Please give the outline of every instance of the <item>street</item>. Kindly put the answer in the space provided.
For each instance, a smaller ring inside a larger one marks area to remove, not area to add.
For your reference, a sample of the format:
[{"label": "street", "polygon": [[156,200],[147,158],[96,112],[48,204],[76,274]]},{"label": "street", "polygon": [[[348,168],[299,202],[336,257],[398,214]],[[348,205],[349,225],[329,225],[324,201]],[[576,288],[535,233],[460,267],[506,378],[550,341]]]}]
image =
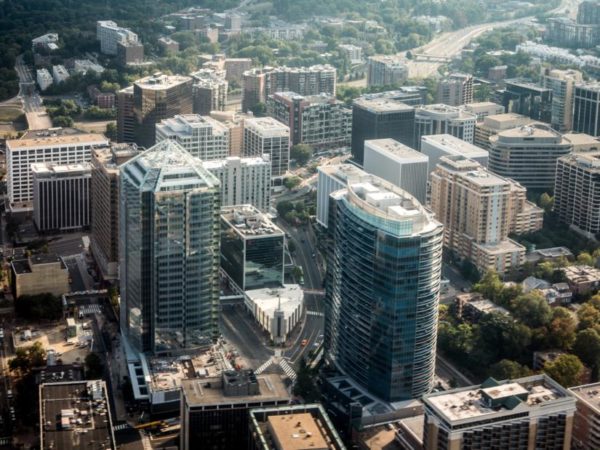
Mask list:
[{"label": "street", "polygon": [[26,116],[28,124],[30,130],[40,130],[52,127],[52,122],[50,118],[47,114],[43,106],[43,102],[35,87],[35,81],[28,67],[23,60],[23,55],[19,55],[16,60],[15,70],[18,74],[20,87],[19,96],[22,100],[23,110]]}]

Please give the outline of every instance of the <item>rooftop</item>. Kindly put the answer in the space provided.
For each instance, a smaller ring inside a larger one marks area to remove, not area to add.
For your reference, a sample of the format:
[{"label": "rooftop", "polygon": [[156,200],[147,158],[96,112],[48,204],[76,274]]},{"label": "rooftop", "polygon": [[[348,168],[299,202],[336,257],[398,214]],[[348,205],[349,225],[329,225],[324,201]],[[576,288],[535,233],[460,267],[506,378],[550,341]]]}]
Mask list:
[{"label": "rooftop", "polygon": [[525,252],[526,248],[515,241],[509,239],[505,239],[496,243],[484,244],[478,244],[474,243],[473,245],[484,251],[486,253],[490,255],[504,255],[508,253],[516,253]]},{"label": "rooftop", "polygon": [[[282,287],[276,288],[268,288],[248,290],[245,293],[253,304],[258,305],[268,316],[273,317],[273,313],[278,310],[293,312],[297,309],[298,305],[303,303],[304,291],[300,285],[287,284]],[[285,317],[288,317],[287,312]]]},{"label": "rooftop", "polygon": [[414,111],[414,107],[408,105],[399,101],[384,97],[361,97],[354,100],[353,105],[354,105],[372,112],[397,112]]},{"label": "rooftop", "polygon": [[457,107],[444,104],[429,104],[420,106],[416,110],[416,115],[419,115],[429,117],[434,117],[439,116],[445,119],[471,119],[475,121],[477,117],[475,114],[459,108]]},{"label": "rooftop", "polygon": [[254,166],[265,165],[270,166],[270,155],[266,154],[263,154],[263,157],[241,157],[231,156],[224,159],[219,160],[201,161],[204,168],[210,171],[226,167],[230,165],[247,166]]},{"label": "rooftop", "polygon": [[532,123],[532,119],[528,117],[519,114],[513,113],[506,113],[500,114],[492,115],[485,117],[483,121],[483,126],[496,130],[501,130],[508,129],[527,124]]},{"label": "rooftop", "polygon": [[421,143],[428,143],[439,147],[443,147],[445,151],[456,154],[463,155],[470,158],[483,157],[487,157],[489,152],[470,143],[449,134],[438,134],[436,135],[421,136]]},{"label": "rooftop", "polygon": [[400,160],[404,162],[428,162],[429,158],[424,154],[413,149],[391,138],[384,139],[374,139],[365,141],[365,153],[368,149],[372,149],[384,154],[397,160]]},{"label": "rooftop", "polygon": [[156,128],[166,135],[175,135],[179,137],[190,137],[194,134],[194,130],[211,129],[213,135],[219,134],[224,135],[228,133],[228,128],[221,122],[209,116],[204,116],[197,114],[183,114],[181,115],[177,115],[171,118],[163,119],[160,123],[156,125]]},{"label": "rooftop", "polygon": [[600,414],[600,382],[584,385],[569,388],[570,391],[582,401],[594,410],[596,414]]},{"label": "rooftop", "polygon": [[83,144],[95,146],[109,146],[109,140],[102,134],[84,132],[73,128],[52,128],[45,130],[34,130],[26,132],[20,139],[8,140],[6,142],[7,151],[34,148],[45,148],[57,145],[64,145]]},{"label": "rooftop", "polygon": [[[505,137],[510,138],[560,138],[561,135],[557,132],[553,130],[548,126],[538,125],[527,125],[500,131],[497,139]],[[494,140],[494,137],[489,138]]]},{"label": "rooftop", "polygon": [[230,229],[234,230],[239,235],[248,238],[254,238],[268,236],[284,236],[283,231],[270,220],[265,214],[261,213],[258,209],[248,203],[247,205],[240,205],[224,207],[221,210],[221,219],[227,224]]},{"label": "rooftop", "polygon": [[31,170],[34,175],[40,177],[65,176],[86,175],[91,175],[91,167],[89,163],[84,163],[63,165],[50,163],[33,163],[31,166]]},{"label": "rooftop", "polygon": [[352,164],[343,163],[341,164],[324,165],[318,167],[318,171],[334,177],[341,181],[345,183],[348,179],[358,179],[371,176],[366,172],[360,168]]},{"label": "rooftop", "polygon": [[99,448],[105,450],[116,448],[105,382],[96,379],[95,381],[81,381],[43,384],[39,386],[40,406],[40,421],[41,449],[59,449],[63,450],[89,448]]},{"label": "rooftop", "polygon": [[160,90],[165,89],[179,85],[188,82],[192,81],[192,77],[177,75],[166,75],[159,72],[152,75],[137,80],[134,84],[138,86],[143,89],[150,90]]},{"label": "rooftop", "polygon": [[566,133],[562,136],[573,145],[575,151],[593,151],[600,150],[600,138],[592,136],[585,133]]},{"label": "rooftop", "polygon": [[16,274],[33,273],[33,267],[37,265],[48,264],[60,264],[63,269],[66,268],[63,259],[55,254],[47,253],[37,253],[26,259],[16,259],[12,261],[12,265],[14,269]]},{"label": "rooftop", "polygon": [[252,118],[246,119],[244,123],[245,129],[250,129],[269,137],[289,137],[289,127],[274,119],[270,117],[262,117],[260,118]]},{"label": "rooftop", "polygon": [[268,417],[268,427],[271,434],[281,450],[307,450],[312,448],[321,449],[329,448],[326,439],[326,435],[317,422],[310,413],[294,413],[296,414],[278,415],[272,415]]},{"label": "rooftop", "polygon": [[369,61],[373,61],[381,63],[388,65],[407,66],[407,60],[403,57],[398,56],[394,55],[374,55],[369,57]]}]

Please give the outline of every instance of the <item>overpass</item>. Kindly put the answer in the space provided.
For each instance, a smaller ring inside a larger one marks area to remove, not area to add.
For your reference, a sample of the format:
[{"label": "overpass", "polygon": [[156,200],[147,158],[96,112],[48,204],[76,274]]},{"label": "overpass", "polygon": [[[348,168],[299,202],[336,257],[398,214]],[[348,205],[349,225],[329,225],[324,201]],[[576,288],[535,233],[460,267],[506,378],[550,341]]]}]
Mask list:
[{"label": "overpass", "polygon": [[427,62],[446,63],[450,63],[452,59],[452,58],[448,57],[431,55],[427,54],[417,54],[413,53],[413,61],[420,62]]}]

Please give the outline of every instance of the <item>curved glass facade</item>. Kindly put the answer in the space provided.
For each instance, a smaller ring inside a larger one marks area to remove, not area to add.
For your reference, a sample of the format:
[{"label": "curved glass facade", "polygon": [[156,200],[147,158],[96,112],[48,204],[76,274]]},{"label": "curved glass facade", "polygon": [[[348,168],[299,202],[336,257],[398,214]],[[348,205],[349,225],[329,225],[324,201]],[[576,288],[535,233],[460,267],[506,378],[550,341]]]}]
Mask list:
[{"label": "curved glass facade", "polygon": [[326,292],[326,306],[325,343],[329,360],[373,395],[388,401],[416,398],[432,390],[434,376],[438,305],[441,271],[443,228],[411,197],[404,197],[401,203],[412,202],[413,209],[404,218],[381,212],[388,211],[352,199],[353,193],[350,188],[332,195],[329,230],[332,234],[333,242],[329,259]]}]

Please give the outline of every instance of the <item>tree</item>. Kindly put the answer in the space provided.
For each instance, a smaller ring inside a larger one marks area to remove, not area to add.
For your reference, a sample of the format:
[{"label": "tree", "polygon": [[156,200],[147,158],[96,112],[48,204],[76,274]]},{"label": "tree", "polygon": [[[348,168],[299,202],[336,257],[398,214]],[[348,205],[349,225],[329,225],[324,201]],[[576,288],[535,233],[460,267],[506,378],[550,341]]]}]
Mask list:
[{"label": "tree", "polygon": [[581,252],[577,257],[577,263],[583,265],[594,266],[595,264],[594,258],[589,253],[585,252]]},{"label": "tree", "polygon": [[113,141],[117,141],[117,127],[115,123],[112,122],[107,124],[105,133],[106,137]]},{"label": "tree", "polygon": [[42,294],[30,296],[26,295],[19,297],[15,303],[15,311],[18,316],[30,320],[59,320],[62,316],[62,304],[60,298],[57,297],[49,293],[45,294]]},{"label": "tree", "polygon": [[52,120],[53,126],[66,128],[67,127],[72,127],[74,122],[72,118],[73,117],[62,115],[58,116],[56,116],[52,118]]},{"label": "tree", "polygon": [[267,109],[265,104],[261,102],[258,102],[254,107],[250,108],[250,110],[256,118],[257,117],[262,117],[266,116],[266,113]]},{"label": "tree", "polygon": [[496,362],[502,359],[523,360],[531,343],[532,332],[528,327],[501,313],[494,312],[484,316],[479,322],[477,326],[476,341],[474,348],[475,358],[479,360],[479,364],[483,366]]},{"label": "tree", "polygon": [[473,290],[482,294],[486,298],[490,300],[495,302],[502,292],[504,287],[502,282],[498,274],[494,271],[488,271],[481,279],[480,281],[473,286]]},{"label": "tree", "polygon": [[600,311],[593,306],[589,303],[584,303],[577,311],[577,315],[579,322],[579,329],[581,330],[593,327],[597,325],[600,321]]},{"label": "tree", "polygon": [[290,158],[295,160],[299,166],[305,166],[312,156],[313,152],[313,148],[309,145],[305,144],[297,144],[291,147],[290,154]]},{"label": "tree", "polygon": [[557,348],[563,350],[569,350],[575,341],[576,337],[576,331],[577,325],[571,314],[567,309],[560,307],[553,308],[553,318],[548,326],[548,330],[546,334],[547,344],[548,348]]},{"label": "tree", "polygon": [[544,209],[546,213],[550,213],[552,210],[554,203],[554,197],[552,197],[547,193],[545,192],[540,195],[539,201],[538,203],[540,207]]},{"label": "tree", "polygon": [[512,302],[512,309],[514,316],[530,327],[535,328],[541,327],[546,325],[552,320],[552,311],[546,299],[540,292],[536,290],[519,296]]},{"label": "tree", "polygon": [[294,177],[289,177],[284,180],[284,184],[286,188],[291,190],[300,184],[302,180],[298,177],[296,176],[292,176]]},{"label": "tree", "polygon": [[490,367],[490,376],[491,376],[499,380],[514,379],[531,375],[531,370],[527,366],[519,364],[519,363],[508,359],[504,359]]},{"label": "tree", "polygon": [[562,354],[552,361],[547,362],[544,366],[543,371],[549,376],[560,384],[565,387],[569,387],[580,384],[584,368],[583,364],[577,356],[568,354]]},{"label": "tree", "polygon": [[573,353],[579,357],[581,361],[590,367],[594,368],[599,366],[600,360],[600,336],[595,329],[590,328],[578,332],[573,348]]},{"label": "tree", "polygon": [[98,379],[102,378],[103,373],[104,369],[104,365],[102,359],[95,353],[89,353],[85,358],[85,363],[86,379]]},{"label": "tree", "polygon": [[290,201],[282,201],[277,203],[276,210],[277,208],[278,215],[282,217],[286,215],[286,214],[294,209],[294,204]]},{"label": "tree", "polygon": [[9,361],[9,367],[11,371],[16,371],[25,376],[34,367],[44,366],[46,358],[46,352],[41,343],[36,342],[27,348],[18,348],[15,353],[16,357]]}]

